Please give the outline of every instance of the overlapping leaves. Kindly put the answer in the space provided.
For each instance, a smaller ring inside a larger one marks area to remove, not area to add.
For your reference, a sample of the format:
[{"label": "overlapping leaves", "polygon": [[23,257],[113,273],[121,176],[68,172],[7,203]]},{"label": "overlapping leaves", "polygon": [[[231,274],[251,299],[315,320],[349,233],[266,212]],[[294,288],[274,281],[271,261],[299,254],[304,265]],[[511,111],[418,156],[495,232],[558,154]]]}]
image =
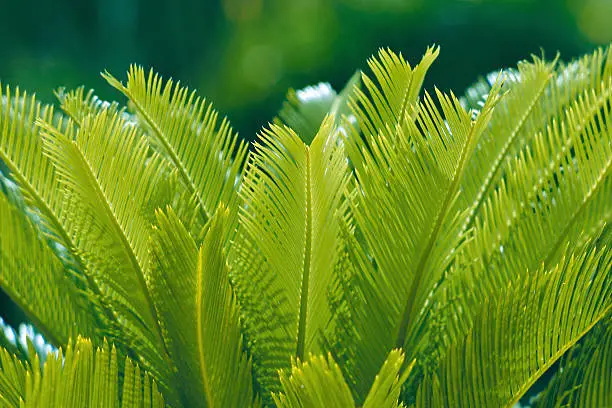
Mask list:
[{"label": "overlapping leaves", "polygon": [[612,254],[608,248],[592,248],[588,247],[565,257],[554,267],[548,271],[541,269],[513,282],[494,299],[484,304],[473,328],[464,340],[451,348],[434,376],[426,379],[418,393],[424,396],[418,400],[417,406],[430,406],[430,397],[438,401],[436,406],[500,406],[511,407],[545,371],[612,310]]},{"label": "overlapping leaves", "polygon": [[[461,101],[452,94],[419,95],[424,76],[439,50],[431,48],[414,68],[401,56],[385,49],[368,62],[373,75],[361,74],[362,89],[352,80],[339,96],[327,87],[291,94],[276,123],[263,132],[247,159],[247,148],[207,102],[178,84],[132,66],[125,84],[105,73],[105,78],[129,99],[130,114],[116,103],[104,103],[82,89],[59,93],[63,114],[7,87],[0,102],[0,158],[8,170],[0,200],[0,284],[52,343],[67,351],[49,355],[41,372],[38,353],[8,340],[13,329],[3,327],[5,349],[0,350],[0,405],[41,405],[158,406],[163,403],[157,384],[170,406],[259,406],[355,406],[502,406],[514,403],[569,350],[562,366],[579,374],[558,373],[541,401],[605,405],[611,396],[604,376],[609,367],[609,323],[612,294],[610,242],[612,143],[612,56],[603,50],[566,65],[533,59],[474,86]],[[601,358],[594,362],[580,356],[584,348]]]}]

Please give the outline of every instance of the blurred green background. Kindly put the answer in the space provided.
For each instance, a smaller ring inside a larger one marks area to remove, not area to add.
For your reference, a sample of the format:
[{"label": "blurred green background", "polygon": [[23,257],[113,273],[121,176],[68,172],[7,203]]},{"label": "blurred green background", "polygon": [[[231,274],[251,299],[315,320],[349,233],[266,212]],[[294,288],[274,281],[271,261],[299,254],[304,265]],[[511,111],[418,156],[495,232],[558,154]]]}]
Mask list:
[{"label": "blurred green background", "polygon": [[[480,75],[515,64],[533,53],[553,58],[559,50],[563,59],[568,60],[612,41],[612,0],[217,0],[145,0],[0,0],[0,81],[37,92],[42,99],[52,102],[54,89],[60,86],[75,87],[84,84],[95,89],[101,98],[122,100],[99,76],[100,71],[107,70],[122,79],[131,62],[153,68],[165,76],[178,79],[214,102],[219,111],[226,115],[244,138],[251,139],[270,121],[280,107],[288,87],[298,88],[321,81],[327,81],[339,90],[356,69],[365,67],[367,58],[380,47],[390,47],[416,63],[427,46],[435,43],[441,46],[441,53],[425,84],[460,93]],[[20,318],[0,295],[0,314],[14,323]]]},{"label": "blurred green background", "polygon": [[416,63],[426,46],[435,43],[441,45],[441,54],[425,85],[460,92],[480,75],[511,65],[535,52],[553,58],[558,50],[566,60],[612,41],[612,0],[254,0],[145,0],[3,0],[0,22],[0,81],[36,91],[42,99],[53,100],[52,90],[60,86],[74,87],[83,84],[94,88],[101,97],[111,99],[119,98],[98,76],[105,69],[122,79],[131,62],[153,67],[165,76],[178,79],[212,100],[220,111],[228,116],[243,137],[250,139],[273,117],[288,87],[296,88],[326,80],[339,89],[356,69],[364,66],[368,57],[380,47],[390,47]]}]

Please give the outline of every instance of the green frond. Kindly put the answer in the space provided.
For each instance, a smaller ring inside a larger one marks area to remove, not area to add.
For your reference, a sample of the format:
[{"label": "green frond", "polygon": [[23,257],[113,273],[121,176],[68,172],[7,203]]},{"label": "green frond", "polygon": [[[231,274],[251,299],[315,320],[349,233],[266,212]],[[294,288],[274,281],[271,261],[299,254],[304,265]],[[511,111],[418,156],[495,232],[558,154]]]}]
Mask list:
[{"label": "green frond", "polygon": [[276,390],[277,379],[276,370],[290,366],[289,355],[302,359],[308,352],[319,353],[323,333],[332,317],[327,297],[340,248],[340,217],[342,210],[342,197],[347,181],[347,164],[342,149],[335,141],[335,130],[330,116],[324,123],[310,146],[304,144],[291,129],[274,125],[262,135],[249,162],[241,193],[245,204],[240,215],[240,226],[232,250],[232,271],[239,296],[245,312],[249,342],[253,348],[255,370],[264,390]]},{"label": "green frond", "polygon": [[[280,408],[323,407],[352,408],[356,407],[351,391],[343,376],[340,367],[329,354],[327,357],[311,355],[307,362],[298,361],[293,363],[290,375],[288,371],[282,370],[280,374],[281,378],[282,392],[273,394],[276,406]],[[404,354],[399,350],[393,350],[389,354],[375,380],[362,408],[394,408],[403,406],[398,401],[402,383],[414,364],[411,364],[400,379],[400,373],[404,359]]]},{"label": "green frond", "polygon": [[585,374],[582,385],[579,389],[575,396],[573,406],[584,408],[593,407],[601,407],[612,406],[612,366],[612,332],[611,325],[608,325],[605,336],[599,343],[597,348],[595,349],[585,370]]},{"label": "green frond", "polygon": [[29,365],[4,348],[0,346],[0,407],[7,408],[19,407],[21,400],[25,397],[26,378]]},{"label": "green frond", "polygon": [[541,108],[538,104],[542,103],[541,99],[552,75],[553,66],[534,58],[533,63],[524,62],[518,65],[518,69],[503,72],[505,95],[492,113],[489,125],[483,132],[466,167],[466,177],[462,179],[461,188],[462,192],[457,203],[460,209],[469,208],[468,218],[464,221],[465,228],[471,226],[474,215],[478,213],[484,199],[488,197],[502,175],[501,171],[508,155],[515,152],[518,146],[525,144],[525,140],[532,136],[532,132],[537,131],[532,123],[533,116],[540,118]]},{"label": "green frond", "polygon": [[[505,73],[507,93],[493,112],[490,124],[481,139],[487,148],[478,145],[466,171],[462,192],[457,203],[457,210],[469,209],[463,224],[463,231],[474,225],[469,241],[461,249],[443,290],[447,294],[432,302],[451,305],[442,314],[435,312],[441,323],[436,331],[446,345],[438,348],[436,354],[444,354],[447,345],[464,335],[475,321],[474,313],[483,299],[495,294],[517,276],[539,268],[543,260],[547,267],[554,265],[568,242],[575,248],[596,237],[612,216],[612,209],[609,205],[612,183],[606,172],[609,148],[610,74],[610,56],[600,51],[553,71],[544,89],[540,89],[550,68],[536,59],[533,64],[522,63],[517,70]],[[501,161],[487,159],[493,151],[503,152],[498,157]],[[514,146],[507,145],[509,135],[514,139]],[[483,85],[481,90],[487,95],[490,87]],[[482,186],[479,193],[468,185]],[[467,99],[478,100],[473,94]],[[495,147],[498,139],[502,145]]]},{"label": "green frond", "polygon": [[[534,397],[534,408],[551,407],[566,407],[577,406],[577,401],[587,387],[593,391],[593,386],[601,382],[605,377],[587,377],[587,374],[597,366],[602,367],[608,366],[608,373],[612,368],[609,358],[610,345],[609,340],[612,321],[609,316],[599,323],[562,357],[559,363],[559,368],[553,377],[539,394]],[[608,398],[612,398],[612,388],[606,387]],[[606,404],[590,405],[593,406],[606,406]],[[601,396],[606,396],[606,393],[600,393]]]},{"label": "green frond", "polygon": [[355,408],[351,391],[344,379],[340,368],[331,357],[315,356],[311,355],[308,361],[303,362],[299,360],[293,363],[290,375],[286,370],[281,370],[280,379],[283,393],[275,393],[273,397],[278,408],[311,408],[329,406],[340,408]]},{"label": "green frond", "polygon": [[[29,96],[18,89],[12,90],[6,86],[4,94],[0,88],[0,160],[10,169],[10,177],[16,182],[23,199],[19,198],[20,206],[27,205],[27,210],[23,208],[37,224],[38,228],[47,238],[50,246],[78,283],[78,287],[83,293],[83,302],[88,303],[91,315],[101,316],[102,307],[96,297],[99,293],[99,287],[84,274],[84,263],[76,248],[75,237],[71,236],[69,227],[66,223],[65,215],[69,210],[53,164],[43,153],[43,142],[36,121],[41,120],[61,128],[65,126],[63,118],[55,113],[51,105],[43,105],[33,96]],[[6,196],[10,198],[20,194],[14,192]],[[103,325],[106,318],[97,323]],[[93,336],[93,332],[85,334]]]},{"label": "green frond", "polygon": [[240,184],[241,172],[247,153],[247,145],[238,138],[231,128],[228,121],[224,118],[218,125],[218,114],[205,100],[171,80],[165,82],[151,70],[147,76],[141,67],[132,66],[128,74],[128,79],[125,85],[107,73],[102,76],[114,87],[127,96],[134,107],[140,125],[146,132],[158,149],[177,170],[180,178],[191,195],[196,197],[204,219],[210,218],[221,202],[226,204],[232,211],[229,222],[228,234],[233,232],[238,186]]},{"label": "green frond", "polygon": [[582,95],[568,107],[561,121],[554,120],[545,131],[533,137],[532,147],[528,147],[507,165],[506,174],[499,187],[485,204],[475,221],[474,239],[465,248],[465,260],[479,259],[477,265],[471,265],[479,276],[486,276],[493,288],[502,285],[514,276],[537,268],[542,261],[547,267],[553,265],[563,251],[566,242],[574,242],[584,236],[584,230],[596,235],[611,218],[612,212],[609,203],[612,196],[612,181],[610,176],[612,168],[612,129],[610,125],[612,118],[612,77],[607,82],[599,84],[597,88]]},{"label": "green frond", "polygon": [[147,279],[162,324],[164,337],[172,359],[178,367],[174,374],[174,386],[182,391],[183,406],[230,407],[248,407],[253,400],[251,366],[243,350],[238,306],[232,292],[221,238],[225,234],[223,230],[228,215],[226,209],[221,209],[211,220],[200,250],[172,210],[166,212],[157,211],[158,227],[155,232],[152,248],[153,265]]},{"label": "green frond", "polygon": [[29,206],[37,211],[46,227],[54,235],[54,239],[70,250],[72,242],[62,222],[62,207],[64,199],[55,170],[50,160],[43,155],[42,141],[36,121],[43,120],[49,123],[55,123],[58,127],[62,127],[63,119],[57,119],[52,106],[42,104],[36,100],[34,96],[30,96],[18,89],[12,90],[7,86],[3,94],[0,89],[0,158],[9,169],[12,177],[19,187]]},{"label": "green frond", "polygon": [[[439,310],[429,315],[428,320],[440,320],[435,335],[445,345],[435,346],[436,341],[428,340],[434,359],[445,352],[447,346],[463,336],[474,322],[474,313],[482,301],[497,292],[517,276],[540,267],[543,260],[547,267],[554,265],[568,242],[577,247],[596,237],[612,215],[612,208],[609,204],[612,184],[610,177],[604,175],[609,149],[609,109],[610,57],[600,50],[578,61],[551,72],[552,67],[534,58],[534,63],[521,63],[518,69],[504,73],[506,94],[492,113],[490,124],[470,160],[455,211],[468,210],[462,229],[470,238],[460,251],[446,281],[431,301],[440,305]],[[574,145],[598,153],[576,154]],[[483,95],[487,96],[491,85],[483,86]],[[419,356],[419,363],[428,360],[428,356]],[[469,99],[484,101],[472,95]],[[470,232],[470,224],[476,227]]]},{"label": "green frond", "polygon": [[[172,201],[172,207],[186,224],[192,226],[194,235],[198,237],[202,229],[204,222],[197,220],[197,200],[188,193],[178,180],[178,172],[168,166],[162,179],[157,182],[163,185],[156,189],[160,194],[150,197],[143,205],[142,212],[151,224],[155,223],[155,210],[163,207]],[[139,126],[137,118],[127,112],[125,107],[121,107],[117,102],[109,102],[102,100],[95,95],[94,90],[89,90],[86,94],[83,86],[73,90],[68,91],[61,89],[55,93],[61,103],[60,107],[72,120],[77,126],[81,125],[88,115],[94,116],[103,111],[108,115],[118,114],[125,122],[137,127]],[[147,129],[141,129],[142,134]]]},{"label": "green frond", "polygon": [[[78,338],[74,345],[69,345],[66,349],[50,355],[41,370],[35,365],[26,368],[24,392],[20,394],[21,402],[7,406],[28,408],[26,407],[56,407],[161,408],[165,406],[163,397],[149,374],[143,371],[128,358],[121,365],[115,346],[111,347],[105,342],[102,347],[96,349],[89,340]],[[0,382],[0,396],[4,393]]]},{"label": "green frond", "polygon": [[[364,255],[360,247],[350,229],[351,222],[348,210],[346,216],[341,225],[343,247],[333,273],[332,286],[329,292],[329,303],[332,314],[332,322],[324,333],[324,349],[330,353],[336,361],[341,362],[345,378],[349,384],[355,384],[356,380],[354,366],[357,360],[356,353],[358,338],[358,328],[354,321],[355,311],[362,307],[365,301],[358,291],[357,269],[355,260],[357,255]],[[364,262],[369,264],[369,259]]]},{"label": "green frond", "polygon": [[426,73],[439,54],[439,48],[428,48],[420,63],[413,68],[403,57],[388,50],[381,49],[378,54],[378,58],[372,57],[367,63],[374,75],[373,79],[362,73],[361,77],[365,90],[355,89],[356,96],[349,105],[356,116],[359,127],[366,141],[376,137],[380,134],[393,138],[393,133],[396,126],[401,127],[406,121],[411,122],[415,113],[414,108],[418,101],[420,91]]},{"label": "green frond", "polygon": [[598,249],[588,247],[563,258],[559,264],[549,270],[540,269],[514,280],[492,300],[484,303],[472,329],[462,341],[450,348],[434,376],[427,377],[420,387],[418,401],[443,401],[439,406],[500,406],[510,407],[560,358],[612,310],[612,253],[605,247]]},{"label": "green frond", "polygon": [[383,49],[368,62],[372,74],[357,73],[339,95],[325,84],[290,92],[276,122],[261,134],[251,152],[207,102],[179,84],[132,65],[125,84],[105,73],[103,78],[128,98],[128,108],[102,101],[84,88],[58,92],[62,113],[16,89],[0,88],[0,287],[32,320],[15,330],[0,320],[0,407],[57,406],[188,406],[383,407],[508,406],[535,396],[537,406],[610,406],[612,272],[612,51],[603,49],[568,64],[535,58],[477,83],[462,100],[439,91],[419,96],[424,77],[439,52],[431,47],[414,68],[402,56]]},{"label": "green frond", "polygon": [[[550,64],[546,64],[552,69],[552,77],[527,113],[527,117],[521,118],[522,126],[519,138],[524,137],[528,139],[549,124],[552,118],[562,116],[566,107],[587,90],[595,88],[603,81],[607,80],[612,73],[612,55],[610,55],[609,48],[605,50],[600,48],[591,54],[586,55],[569,63],[558,62],[559,56]],[[467,90],[463,99],[464,104],[470,108],[479,109],[499,74],[495,72],[482,79]],[[504,73],[510,94],[515,86],[519,86],[526,79],[519,73],[532,64],[524,61],[519,63],[518,69],[506,69]],[[538,57],[533,57],[533,63],[538,65],[543,63]],[[530,94],[534,91],[524,90]],[[514,98],[509,94],[509,100]]]},{"label": "green frond", "polygon": [[363,408],[382,408],[386,407],[391,408],[400,407],[404,406],[399,401],[400,394],[402,386],[414,366],[415,360],[403,369],[404,357],[403,351],[396,349],[390,352],[380,371],[376,376],[373,384],[363,404]]},{"label": "green frond", "polygon": [[125,110],[120,108],[117,102],[111,103],[100,99],[96,96],[93,89],[86,92],[84,87],[80,87],[73,90],[67,91],[62,88],[55,92],[56,96],[60,102],[60,106],[63,112],[70,117],[74,123],[80,126],[88,115],[93,115],[103,110],[109,111],[113,113]]},{"label": "green frond", "polygon": [[350,115],[349,102],[354,95],[355,89],[360,84],[360,73],[356,72],[351,78],[340,93],[336,93],[328,83],[321,83],[298,90],[289,89],[284,103],[274,123],[278,125],[285,125],[298,134],[304,143],[310,144],[316,135],[323,121],[328,114],[334,116],[336,125],[340,126],[343,116]]},{"label": "green frond", "polygon": [[[198,218],[198,208],[197,197],[192,196],[179,181],[178,171],[168,166],[163,173],[163,177],[157,182],[161,185],[155,190],[160,194],[152,195],[142,206],[142,213],[152,225],[156,222],[155,212],[158,208],[162,208],[171,202],[172,207],[186,225],[191,227],[190,230],[194,236],[201,238],[204,222]],[[98,98],[92,90],[85,93],[84,88],[82,87],[70,91],[59,90],[56,94],[61,103],[61,108],[73,121],[79,127],[88,115],[94,116],[103,111],[108,115],[119,114],[125,122],[135,126],[139,125],[136,118],[128,113],[115,102],[109,103]],[[144,132],[147,129],[140,129]]]},{"label": "green frond", "polygon": [[576,100],[579,96],[590,90],[597,88],[601,82],[606,82],[612,77],[612,57],[609,46],[605,49],[599,48],[592,53],[567,63],[558,63],[554,76],[543,94],[539,103],[538,115],[533,115],[532,121],[536,123],[540,122],[541,129],[555,117],[562,117],[566,107]]},{"label": "green frond", "polygon": [[[426,340],[424,322],[430,302],[429,297],[440,281],[465,237],[459,232],[461,213],[453,210],[467,165],[481,134],[486,128],[494,107],[498,100],[501,82],[491,90],[489,98],[474,120],[474,113],[465,111],[457,98],[437,92],[439,108],[428,94],[422,103],[413,107],[414,121],[408,117],[400,124],[397,120],[376,125],[378,129],[386,129],[384,134],[373,135],[366,147],[356,138],[347,138],[347,149],[355,170],[358,183],[352,209],[358,231],[363,234],[365,245],[359,250],[359,244],[355,245],[358,287],[364,300],[353,315],[359,336],[356,355],[358,363],[354,371],[360,383],[354,385],[357,392],[363,396],[388,351],[395,347],[402,347],[413,358],[419,350],[419,344]],[[378,76],[390,82],[401,82],[392,69]],[[364,113],[356,112],[363,133],[368,135],[367,118],[360,118]],[[372,118],[381,117],[382,113],[367,112]],[[380,104],[377,110],[385,112],[385,104]]]},{"label": "green frond", "polygon": [[[592,92],[600,93],[602,82],[606,87],[611,78],[612,61],[608,51],[604,52],[600,49],[591,55],[586,56],[568,65],[561,64],[555,71],[554,64],[547,64],[534,57],[534,63],[520,62],[518,69],[505,71],[505,83],[508,93],[493,113],[490,126],[484,133],[467,170],[468,175],[465,179],[462,187],[464,191],[459,203],[463,208],[471,208],[464,227],[470,227],[473,222],[504,177],[511,173],[509,158],[517,156],[521,150],[534,149],[538,145],[534,138],[538,133],[545,132],[555,118],[563,118],[569,108],[581,98]],[[483,103],[491,87],[490,83],[480,84],[467,92],[472,103]],[[601,105],[608,99],[610,95],[602,95]],[[588,122],[589,116],[583,119]]]},{"label": "green frond", "polygon": [[[33,97],[18,89],[12,90],[7,86],[4,91],[0,90],[0,158],[11,171],[11,177],[16,181],[31,206],[36,207],[47,216],[56,216],[56,209],[61,201],[61,195],[57,193],[56,188],[58,184],[53,167],[49,160],[44,157],[42,150],[42,143],[35,122],[39,117],[49,122],[53,122],[55,114],[52,106],[43,105]],[[51,220],[53,225],[60,225],[59,220]]]},{"label": "green frond", "polygon": [[[0,193],[0,286],[26,314],[53,344],[58,345],[66,344],[68,340],[80,333],[91,335],[95,333],[95,316],[88,314],[73,278],[40,235],[35,225],[20,211],[8,202],[7,197]],[[55,307],[47,307],[51,303]]]},{"label": "green frond", "polygon": [[107,333],[117,342],[137,351],[143,359],[142,363],[165,385],[164,381],[172,367],[168,362],[154,305],[145,283],[145,275],[150,262],[149,239],[152,228],[142,211],[143,206],[154,195],[165,164],[159,155],[151,155],[146,138],[139,133],[138,129],[123,120],[119,114],[103,111],[95,116],[87,116],[80,127],[69,126],[64,133],[48,124],[41,123],[44,129],[45,152],[55,165],[58,176],[67,198],[65,205],[71,210],[66,213],[66,221],[70,226],[70,234],[77,239],[76,245],[86,263],[88,272],[101,290],[103,301],[117,318],[113,328],[121,334],[111,332]]}]

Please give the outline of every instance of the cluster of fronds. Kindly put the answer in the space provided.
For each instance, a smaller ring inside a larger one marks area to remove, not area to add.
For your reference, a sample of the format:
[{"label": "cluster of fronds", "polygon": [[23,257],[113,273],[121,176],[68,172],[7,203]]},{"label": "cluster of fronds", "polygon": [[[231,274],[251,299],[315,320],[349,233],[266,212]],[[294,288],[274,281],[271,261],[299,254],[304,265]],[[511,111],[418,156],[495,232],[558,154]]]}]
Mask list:
[{"label": "cluster of fronds", "polygon": [[0,287],[20,306],[47,342],[30,327],[18,333],[0,321],[0,406],[242,407],[249,406],[309,407],[490,407],[515,405],[552,367],[562,366],[531,403],[538,405],[612,406],[612,229],[612,52],[600,51],[568,64],[533,59],[476,83],[463,98],[441,92],[421,93],[422,81],[439,51],[432,47],[414,68],[399,55],[383,50],[368,62],[371,73],[356,75],[338,95],[325,84],[291,93],[279,116],[249,148],[202,98],[178,84],[132,66],[124,83],[105,73],[108,82],[128,98],[128,108],[102,101],[82,89],[58,92],[59,110],[9,86],[0,95],[0,160],[8,170],[0,179]]}]

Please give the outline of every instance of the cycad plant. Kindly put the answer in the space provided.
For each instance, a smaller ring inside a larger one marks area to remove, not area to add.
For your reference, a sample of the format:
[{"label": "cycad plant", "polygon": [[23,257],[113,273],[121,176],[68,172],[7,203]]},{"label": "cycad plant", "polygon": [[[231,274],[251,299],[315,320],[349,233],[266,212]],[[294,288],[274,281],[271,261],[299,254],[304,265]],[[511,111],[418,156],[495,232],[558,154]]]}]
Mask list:
[{"label": "cycad plant", "polygon": [[535,58],[479,81],[461,98],[438,91],[421,93],[422,82],[439,49],[431,48],[414,68],[400,55],[383,49],[368,62],[369,72],[356,75],[340,94],[324,84],[289,93],[280,114],[248,147],[205,101],[179,84],[132,66],[125,83],[106,73],[107,82],[128,98],[127,107],[102,101],[82,89],[58,92],[59,110],[15,88],[4,87],[0,108],[0,158],[6,168],[0,186],[0,286],[26,314],[33,325],[16,331],[2,323],[0,334],[0,405],[11,407],[237,407],[260,406],[299,407],[511,407],[522,398],[537,406],[612,406],[612,243],[612,52],[600,50],[568,64]]}]

